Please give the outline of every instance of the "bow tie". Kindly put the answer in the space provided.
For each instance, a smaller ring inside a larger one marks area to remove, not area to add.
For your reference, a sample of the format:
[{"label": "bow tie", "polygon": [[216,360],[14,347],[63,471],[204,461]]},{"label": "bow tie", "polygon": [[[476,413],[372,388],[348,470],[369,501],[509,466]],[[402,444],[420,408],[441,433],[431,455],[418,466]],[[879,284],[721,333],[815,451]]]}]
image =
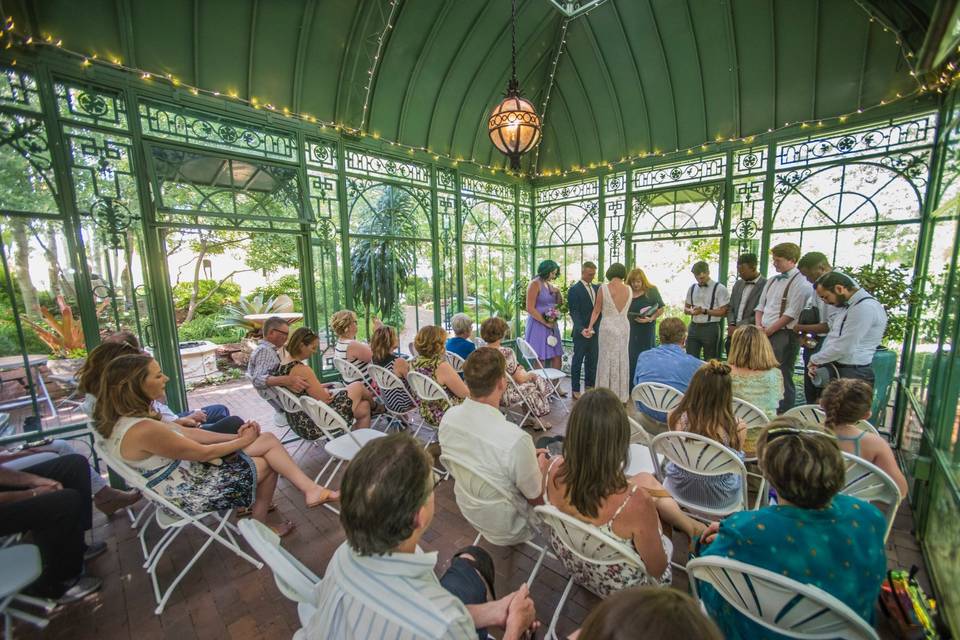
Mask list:
[{"label": "bow tie", "polygon": [[709,285],[709,283],[705,284],[699,284],[698,282],[698,286],[702,288],[707,288]]},{"label": "bow tie", "polygon": [[789,274],[787,273],[783,273],[778,275],[773,279],[776,280],[785,280],[789,278]]}]

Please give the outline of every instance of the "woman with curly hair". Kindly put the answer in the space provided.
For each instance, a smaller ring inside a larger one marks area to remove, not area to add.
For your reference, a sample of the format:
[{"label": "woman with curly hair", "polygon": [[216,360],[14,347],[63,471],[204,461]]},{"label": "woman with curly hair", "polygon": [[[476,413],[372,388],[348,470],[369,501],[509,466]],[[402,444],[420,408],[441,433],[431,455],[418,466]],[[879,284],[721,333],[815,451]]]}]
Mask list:
[{"label": "woman with curly hair", "polygon": [[513,350],[501,344],[503,339],[509,331],[509,325],[501,318],[493,317],[484,321],[481,326],[481,337],[489,347],[498,349],[504,356],[506,360],[506,373],[516,382],[516,386],[509,384],[501,399],[501,404],[507,406],[519,403],[525,400],[529,403],[531,411],[538,417],[546,415],[550,412],[550,406],[551,384],[545,379],[526,371],[518,362]]},{"label": "woman with curly hair", "polygon": [[449,402],[442,400],[421,401],[419,409],[424,421],[431,426],[438,427],[445,411],[453,404],[457,404],[469,394],[468,388],[460,376],[447,361],[445,348],[446,332],[438,326],[430,325],[421,328],[416,335],[414,346],[418,355],[411,364],[412,369],[436,381],[444,390],[450,398]]}]

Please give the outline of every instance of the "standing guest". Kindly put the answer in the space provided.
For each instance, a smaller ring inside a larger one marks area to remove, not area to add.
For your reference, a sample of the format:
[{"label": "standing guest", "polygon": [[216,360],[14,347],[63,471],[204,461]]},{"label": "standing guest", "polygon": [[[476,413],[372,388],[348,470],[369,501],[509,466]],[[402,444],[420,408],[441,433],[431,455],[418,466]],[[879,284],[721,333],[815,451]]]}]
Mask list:
[{"label": "standing guest", "polygon": [[870,417],[873,399],[873,388],[862,380],[844,378],[831,381],[823,391],[820,404],[826,415],[824,424],[836,437],[841,450],[861,458],[880,468],[896,483],[902,497],[906,497],[908,490],[907,482],[888,443],[878,434],[862,430],[857,423]]},{"label": "standing guest", "polygon": [[487,638],[485,627],[504,628],[503,640],[520,640],[528,630],[537,630],[536,613],[526,585],[499,600],[493,600],[494,560],[480,547],[467,547],[455,555],[448,570],[439,580],[434,572],[438,552],[423,552],[418,546],[435,513],[434,480],[431,461],[419,442],[407,434],[394,434],[365,444],[348,466],[343,477],[340,519],[347,539],[334,553],[316,590],[317,608],[305,626],[293,636],[298,640],[345,640],[357,638],[379,638],[419,640],[462,640],[476,637]]},{"label": "standing guest", "polygon": [[[840,600],[870,624],[874,622],[878,595],[887,570],[884,542],[886,523],[880,511],[866,502],[839,493],[845,483],[845,464],[835,437],[824,432],[804,429],[802,423],[794,418],[778,417],[764,429],[758,441],[758,463],[763,476],[777,492],[778,505],[735,513],[718,523],[714,523],[703,533],[704,555],[730,558],[821,589]],[[700,586],[700,597],[708,612],[727,638],[785,638],[747,619],[721,597],[711,585]]]},{"label": "standing guest", "polygon": [[563,347],[557,320],[548,319],[544,314],[555,313],[557,307],[562,301],[562,293],[553,283],[559,275],[559,265],[551,260],[544,260],[538,265],[536,277],[530,282],[526,294],[526,309],[528,316],[525,333],[525,340],[531,345],[541,361],[548,362],[551,368],[560,369],[563,352]]},{"label": "standing guest", "polygon": [[[280,365],[272,373],[277,376],[292,375],[300,377],[307,381],[308,387],[295,395],[307,395],[330,406],[352,429],[362,429],[370,426],[371,399],[369,393],[361,381],[354,381],[344,388],[332,392],[328,386],[321,383],[312,369],[303,362],[316,352],[319,346],[319,335],[308,327],[300,327],[291,334],[285,346],[285,355]],[[323,436],[323,432],[304,411],[286,414],[290,428],[300,437],[307,440],[316,440]]]},{"label": "standing guest", "polygon": [[778,406],[778,413],[783,413],[794,406],[796,394],[793,372],[799,350],[799,339],[794,329],[800,314],[808,297],[808,290],[796,265],[800,255],[800,247],[793,243],[781,243],[771,248],[772,263],[778,275],[767,280],[755,312],[755,324],[763,329],[770,341],[776,358],[779,363],[784,387],[784,394]]},{"label": "standing guest", "polygon": [[372,354],[372,364],[382,367],[393,373],[403,382],[406,392],[400,388],[380,389],[381,396],[386,407],[392,411],[401,414],[408,412],[416,406],[415,397],[406,380],[406,376],[410,369],[409,362],[398,355],[399,340],[397,332],[390,325],[380,325],[373,333],[370,340],[370,346]]},{"label": "standing guest", "polygon": [[[671,431],[680,431],[704,436],[741,454],[746,438],[747,425],[737,420],[732,411],[732,385],[729,366],[716,360],[711,360],[698,369],[678,406],[668,416],[668,426]],[[669,492],[682,500],[713,509],[720,509],[733,503],[742,495],[741,476],[733,473],[714,475],[703,475],[690,472],[671,462],[667,464],[664,485]]]},{"label": "standing guest", "polygon": [[606,281],[598,291],[593,310],[587,326],[582,333],[583,337],[592,338],[595,334],[594,328],[602,312],[604,319],[603,330],[600,335],[598,350],[598,365],[596,386],[611,389],[624,404],[629,399],[630,385],[629,376],[630,364],[628,360],[629,350],[623,347],[629,344],[630,326],[627,314],[631,296],[631,290],[624,282],[627,274],[625,266],[620,263],[612,263],[605,273]]},{"label": "standing guest", "polygon": [[541,504],[542,471],[547,465],[543,450],[538,454],[530,437],[506,419],[499,409],[501,398],[508,387],[506,361],[499,349],[485,347],[474,351],[464,364],[464,378],[471,395],[460,405],[449,409],[442,419],[439,434],[441,448],[444,453],[456,457],[482,473],[483,479],[512,497],[510,504],[477,501],[459,482],[454,486],[457,503],[462,513],[472,523],[482,523],[481,531],[486,539],[497,546],[511,546],[531,539],[536,535],[535,520],[532,505]]},{"label": "standing guest", "polygon": [[860,288],[848,275],[833,271],[820,277],[816,282],[817,295],[826,303],[839,308],[840,312],[834,319],[827,337],[819,351],[811,356],[808,372],[810,376],[817,376],[818,368],[822,367],[829,368],[829,377],[861,379],[873,384],[875,375],[872,364],[876,349],[880,346],[887,326],[887,313],[881,303],[864,289]]},{"label": "standing guest", "polygon": [[[701,360],[689,355],[684,349],[688,329],[680,318],[667,318],[660,322],[658,333],[660,346],[641,353],[638,358],[635,375],[633,382],[634,386],[644,382],[653,382],[667,385],[682,393],[685,392],[694,373],[705,363]],[[656,434],[666,430],[667,414],[651,410],[637,402],[638,412],[635,414],[642,426],[651,433]]]},{"label": "standing guest", "polygon": [[414,344],[417,355],[411,364],[411,369],[436,381],[447,394],[449,401],[439,400],[421,401],[419,405],[420,414],[426,423],[434,427],[438,427],[445,411],[451,406],[455,405],[468,396],[468,389],[460,376],[446,360],[444,347],[446,334],[442,328],[432,325],[428,325],[421,328],[416,335]]},{"label": "standing guest", "polygon": [[[193,515],[235,508],[252,507],[252,518],[265,523],[278,478],[281,474],[304,495],[307,509],[338,499],[338,494],[318,485],[304,474],[274,434],[262,434],[256,422],[245,423],[237,435],[211,433],[196,429],[183,429],[158,421],[150,402],[162,395],[167,379],[156,361],[146,354],[120,356],[109,363],[103,374],[102,392],[96,405],[95,418],[96,428],[112,455],[139,471],[148,481],[147,485],[187,513]],[[281,537],[295,528],[292,523],[286,522],[270,527]]]},{"label": "standing guest", "polygon": [[737,328],[732,337],[728,361],[731,371],[733,396],[746,401],[764,411],[769,420],[775,417],[779,402],[783,394],[783,381],[769,340],[761,329],[750,323]]},{"label": "standing guest", "polygon": [[506,374],[512,377],[517,386],[508,385],[502,397],[503,403],[508,406],[525,401],[535,416],[542,417],[550,412],[549,400],[552,392],[552,386],[550,382],[543,378],[525,370],[518,362],[512,349],[502,345],[502,341],[509,331],[509,325],[501,318],[493,317],[485,320],[481,326],[481,337],[489,347],[499,350],[505,359],[505,368]]},{"label": "standing guest", "polygon": [[655,347],[655,331],[657,319],[664,313],[665,309],[664,303],[657,288],[650,283],[642,269],[636,268],[631,270],[626,279],[626,284],[631,288],[632,297],[628,311],[628,318],[630,319],[629,360],[630,367],[628,381],[632,381],[634,377],[637,359],[642,352]]},{"label": "standing guest", "polygon": [[642,630],[642,640],[674,640],[679,639],[724,640],[716,625],[702,610],[698,602],[685,593],[677,589],[664,589],[653,587],[634,587],[617,593],[604,600],[590,612],[577,634],[569,636],[569,640],[635,640],[640,637],[638,630]]},{"label": "standing guest", "polygon": [[279,376],[272,374],[282,362],[278,352],[286,341],[289,333],[289,326],[286,321],[278,317],[274,316],[265,321],[262,327],[262,339],[252,354],[248,363],[247,374],[258,394],[274,408],[277,413],[284,413],[273,387],[282,386],[296,394],[300,394],[308,388],[309,384],[303,377],[291,374]]},{"label": "standing guest", "polygon": [[[585,337],[582,332],[588,326],[595,302],[599,286],[593,283],[598,268],[592,261],[583,262],[580,280],[568,289],[568,305],[572,322],[573,355],[571,362],[571,383],[573,399],[579,398],[581,391],[581,372],[584,372],[584,383],[587,390],[594,387],[596,379],[596,371],[598,355],[598,336]],[[595,332],[599,330],[599,319],[594,328]]]},{"label": "standing guest", "polygon": [[699,260],[691,269],[696,281],[688,290],[683,313],[691,316],[686,346],[687,353],[695,357],[707,360],[719,357],[720,343],[720,330],[721,322],[727,315],[730,296],[725,286],[710,279],[709,264]]},{"label": "standing guest", "polygon": [[734,284],[731,292],[727,315],[727,330],[726,349],[729,353],[731,339],[734,331],[739,326],[755,324],[755,309],[759,301],[766,280],[760,273],[758,269],[758,259],[755,253],[746,253],[740,255],[737,260],[738,279]]},{"label": "standing guest", "polygon": [[[356,339],[358,331],[358,322],[356,314],[349,310],[341,310],[334,313],[330,319],[330,327],[337,338],[334,351],[335,357],[348,361],[358,367],[362,373],[366,376],[366,367],[372,360],[372,353],[368,345]],[[376,327],[382,326],[380,320],[374,316],[373,320]]]},{"label": "standing guest", "polygon": [[465,360],[476,349],[476,345],[469,339],[472,335],[473,321],[471,317],[464,313],[457,313],[451,319],[451,327],[454,332],[454,336],[447,339],[445,347],[447,352],[455,353]]},{"label": "standing guest", "polygon": [[[802,361],[806,372],[812,355],[820,349],[836,316],[841,312],[843,308],[827,304],[817,295],[816,288],[817,279],[833,270],[825,254],[818,252],[808,252],[801,257],[797,267],[811,285],[810,297],[795,328],[802,344]],[[810,376],[804,375],[804,393],[807,404],[817,404],[822,390],[814,384]]]}]

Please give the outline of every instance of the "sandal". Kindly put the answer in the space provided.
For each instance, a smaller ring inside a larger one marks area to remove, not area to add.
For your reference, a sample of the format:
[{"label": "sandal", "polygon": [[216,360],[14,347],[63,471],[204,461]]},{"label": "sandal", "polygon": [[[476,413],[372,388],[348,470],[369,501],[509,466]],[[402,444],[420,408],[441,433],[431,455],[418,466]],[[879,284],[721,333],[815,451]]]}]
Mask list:
[{"label": "sandal", "polygon": [[325,497],[318,501],[314,503],[310,503],[306,504],[306,509],[312,509],[320,506],[330,502],[335,502],[339,501],[340,497],[339,491],[335,491],[327,489],[327,493]]},{"label": "sandal", "polygon": [[[451,560],[460,558],[472,566],[483,579],[489,589],[490,597],[490,601],[496,600],[496,596],[494,586],[494,565],[493,560],[487,551],[480,547],[471,545],[463,548],[455,553]],[[469,554],[472,558],[462,557]]]},{"label": "sandal", "polygon": [[296,524],[290,521],[286,521],[278,524],[273,524],[267,523],[267,525],[279,538],[283,538],[292,532],[296,528]]},{"label": "sandal", "polygon": [[[249,507],[241,507],[236,509],[235,512],[236,516],[240,518],[248,517],[252,515],[253,507],[251,506]],[[268,514],[276,511],[277,507],[275,503],[271,503],[268,509]]]}]

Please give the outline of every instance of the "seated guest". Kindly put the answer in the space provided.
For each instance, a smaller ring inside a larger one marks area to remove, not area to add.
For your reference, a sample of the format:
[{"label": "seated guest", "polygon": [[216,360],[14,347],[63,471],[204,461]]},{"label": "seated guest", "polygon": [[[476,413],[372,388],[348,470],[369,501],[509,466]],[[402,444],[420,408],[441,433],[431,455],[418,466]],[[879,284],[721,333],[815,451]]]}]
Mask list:
[{"label": "seated guest", "polygon": [[479,524],[481,533],[493,544],[507,546],[530,540],[537,532],[532,522],[533,512],[530,505],[541,504],[542,470],[546,464],[546,458],[536,453],[533,442],[529,435],[507,420],[499,410],[500,398],[507,389],[505,374],[506,362],[500,350],[490,347],[475,349],[464,364],[464,379],[471,395],[460,405],[449,409],[444,415],[439,430],[440,446],[444,453],[458,458],[480,472],[485,480],[513,496],[512,506],[498,504],[494,509],[486,502],[477,502],[464,491],[460,483],[455,484],[456,499],[462,513],[470,522]]},{"label": "seated guest", "polygon": [[908,489],[907,482],[888,443],[879,435],[863,430],[857,425],[858,421],[868,419],[871,414],[873,398],[873,388],[862,380],[847,378],[832,380],[822,393],[820,405],[826,414],[825,426],[836,436],[840,449],[864,459],[883,470],[897,485],[902,497],[906,497]]},{"label": "seated guest", "polygon": [[642,630],[642,640],[674,640],[679,639],[724,640],[715,623],[706,616],[696,601],[685,593],[673,588],[664,589],[653,587],[634,587],[617,593],[604,600],[591,611],[578,634],[570,637],[585,640],[634,640],[639,637],[638,630]]},{"label": "seated guest", "polygon": [[89,352],[84,362],[76,374],[78,385],[78,393],[83,394],[84,400],[80,407],[81,411],[92,419],[94,413],[97,395],[99,396],[101,376],[108,363],[119,356],[124,355],[141,353],[140,349],[126,342],[121,342],[106,340]]},{"label": "seated guest", "polygon": [[[370,395],[362,382],[356,381],[341,389],[331,392],[328,386],[321,383],[312,369],[303,362],[315,353],[319,345],[319,335],[311,329],[302,327],[294,331],[289,337],[285,347],[285,355],[281,364],[273,371],[273,375],[280,376],[295,375],[307,381],[308,387],[296,395],[307,395],[328,405],[350,425],[354,428],[366,428],[370,426]],[[300,437],[307,440],[315,440],[323,436],[322,431],[303,411],[295,413],[286,413],[289,427]]]},{"label": "seated guest", "polygon": [[550,536],[554,551],[578,583],[601,596],[636,585],[670,585],[672,542],[662,531],[661,521],[678,528],[694,540],[705,527],[684,514],[676,503],[650,473],[641,473],[629,478],[622,473],[629,451],[630,428],[625,409],[616,394],[608,389],[598,387],[584,393],[574,406],[569,418],[562,456],[551,459],[545,475],[544,502],[582,521],[597,526],[599,530],[633,548],[642,562],[644,570],[619,564],[602,566],[587,562],[572,554],[551,529]]},{"label": "seated guest", "polygon": [[[681,392],[685,391],[695,371],[705,363],[697,358],[686,353],[684,349],[687,329],[682,320],[678,318],[666,318],[660,322],[658,331],[660,343],[658,347],[644,351],[638,356],[635,376],[633,382],[634,386],[643,382],[655,382],[668,385]],[[637,402],[637,416],[642,426],[648,431],[655,434],[666,430],[666,413],[649,409]]]},{"label": "seated guest", "polygon": [[450,567],[440,579],[434,574],[437,552],[424,552],[417,546],[434,517],[434,479],[431,460],[418,440],[401,433],[374,440],[365,445],[349,464],[343,477],[340,519],[347,539],[335,552],[316,591],[317,608],[304,628],[293,637],[303,640],[345,640],[354,638],[465,639],[478,636],[477,628],[503,627],[505,640],[519,640],[529,629],[536,630],[534,606],[525,585],[500,600],[493,602],[493,560],[480,547],[468,547],[454,556]]},{"label": "seated guest", "polygon": [[405,377],[410,370],[409,362],[397,354],[399,343],[398,333],[390,326],[381,324],[373,333],[370,340],[370,346],[372,354],[372,364],[385,368],[393,373],[402,380],[406,388],[406,393],[400,389],[381,389],[381,396],[385,405],[391,410],[397,413],[405,413],[416,406],[414,393],[410,390]]},{"label": "seated guest", "polygon": [[290,330],[286,321],[275,316],[266,320],[262,327],[262,339],[251,355],[247,369],[247,374],[259,395],[270,404],[279,414],[284,412],[272,387],[281,386],[296,394],[302,394],[309,386],[308,381],[301,376],[291,374],[280,376],[273,373],[281,363],[279,351],[286,341]]},{"label": "seated guest", "polygon": [[733,396],[749,403],[764,411],[768,419],[775,419],[780,399],[783,394],[782,376],[770,342],[766,335],[758,326],[745,324],[738,327],[732,335],[728,357],[733,388]]},{"label": "seated guest", "polygon": [[444,390],[450,398],[449,402],[442,400],[421,401],[419,405],[420,413],[426,423],[437,428],[444,413],[450,406],[458,404],[469,393],[466,385],[458,374],[446,360],[444,346],[446,335],[442,328],[434,325],[428,325],[421,328],[417,333],[414,344],[417,354],[411,365],[412,369],[436,381]]},{"label": "seated guest", "polygon": [[[716,360],[711,360],[698,369],[678,406],[668,415],[668,426],[671,431],[681,431],[704,436],[740,453],[745,441],[747,426],[737,420],[732,411],[732,389],[730,367]],[[667,464],[664,485],[671,494],[685,501],[711,508],[723,508],[742,495],[741,478],[738,474],[729,473],[710,476],[689,472],[671,462]]]},{"label": "seated guest", "polygon": [[468,315],[464,313],[457,313],[451,319],[451,326],[454,333],[454,336],[447,339],[445,347],[448,352],[455,353],[465,360],[476,349],[476,345],[470,340],[472,334],[473,322],[472,318]]},{"label": "seated guest", "polygon": [[[318,485],[303,473],[274,434],[261,434],[256,422],[245,423],[237,435],[211,433],[196,429],[184,429],[158,420],[150,402],[162,395],[167,380],[156,361],[146,354],[120,356],[108,364],[103,374],[95,415],[96,428],[111,454],[142,473],[152,488],[185,512],[192,515],[252,505],[252,517],[264,523],[279,476],[283,476],[303,493],[308,509],[336,499],[338,494]],[[289,533],[294,526],[290,523],[270,526],[279,536]]]},{"label": "seated guest", "polygon": [[[366,367],[372,360],[372,352],[369,346],[363,342],[355,339],[358,332],[358,322],[356,314],[349,310],[340,310],[332,315],[329,323],[331,329],[337,337],[334,352],[335,357],[348,361],[356,366],[366,375]],[[376,327],[382,326],[380,320],[374,316],[373,320]]]},{"label": "seated guest", "polygon": [[486,342],[488,347],[498,349],[503,355],[506,362],[506,373],[516,382],[516,386],[508,385],[502,399],[503,404],[507,406],[519,403],[526,400],[533,414],[539,417],[548,414],[550,410],[549,400],[552,390],[551,383],[544,378],[526,371],[518,362],[512,349],[502,345],[502,341],[509,331],[509,326],[502,318],[493,317],[484,321],[481,326],[481,338]]},{"label": "seated guest", "polygon": [[68,454],[17,471],[0,464],[0,536],[29,532],[41,556],[42,572],[26,593],[43,598],[58,599],[61,604],[75,602],[98,590],[102,583],[101,579],[85,573],[84,562],[107,549],[104,543],[88,547],[83,536],[92,526],[91,487],[88,461],[82,455]]},{"label": "seated guest", "polygon": [[[172,422],[187,427],[198,427],[208,431],[235,434],[244,420],[237,416],[231,416],[229,409],[225,405],[219,404],[206,405],[197,410],[175,413],[165,404],[157,399],[154,408],[164,422]],[[115,333],[105,339],[104,342],[117,342],[129,345],[137,351],[141,351],[141,345],[136,335],[132,331],[124,330]]]},{"label": "seated guest", "polygon": [[[885,519],[877,508],[856,498],[839,494],[845,480],[845,466],[835,437],[831,434],[807,429],[796,418],[780,417],[771,422],[761,433],[758,443],[758,459],[761,472],[777,493],[778,505],[736,513],[709,527],[701,537],[705,548],[701,555],[734,559],[819,588],[836,597],[869,623],[873,625],[880,586],[886,575],[887,563],[884,549]],[[701,584],[700,596],[708,612],[727,638],[784,638],[743,617],[709,585]]]}]

